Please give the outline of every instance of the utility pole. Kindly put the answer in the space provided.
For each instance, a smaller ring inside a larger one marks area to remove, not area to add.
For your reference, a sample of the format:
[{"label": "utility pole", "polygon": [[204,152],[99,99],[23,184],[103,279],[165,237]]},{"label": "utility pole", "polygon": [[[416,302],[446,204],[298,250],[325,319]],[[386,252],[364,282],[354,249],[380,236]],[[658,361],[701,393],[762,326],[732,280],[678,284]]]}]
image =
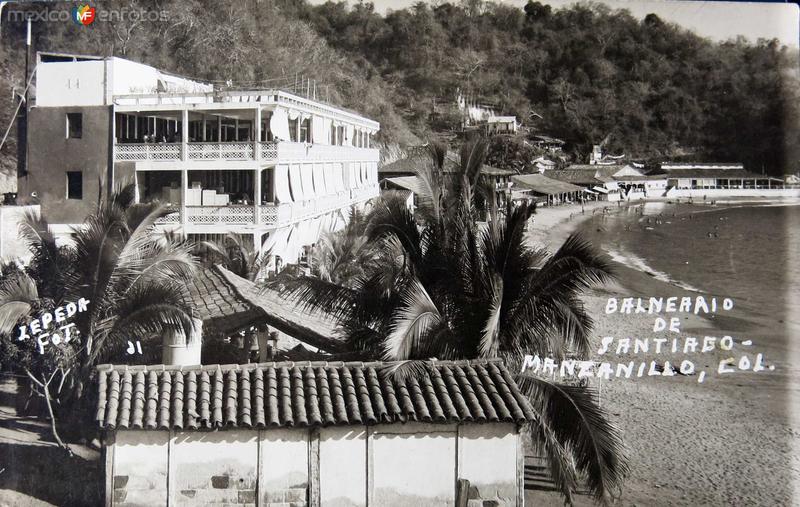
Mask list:
[{"label": "utility pole", "polygon": [[18,104],[19,115],[17,119],[17,176],[27,176],[27,115],[29,107],[28,103],[29,91],[29,74],[30,54],[32,39],[32,33],[31,18],[27,17],[27,28],[25,54],[25,71],[23,83],[23,92],[17,99],[24,103]]}]

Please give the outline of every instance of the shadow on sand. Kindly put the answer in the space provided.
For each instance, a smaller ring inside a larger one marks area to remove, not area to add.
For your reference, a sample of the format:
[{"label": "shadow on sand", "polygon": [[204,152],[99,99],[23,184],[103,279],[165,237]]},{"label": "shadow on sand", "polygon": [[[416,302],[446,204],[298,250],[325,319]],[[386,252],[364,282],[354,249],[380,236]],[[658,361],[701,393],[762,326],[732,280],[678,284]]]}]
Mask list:
[{"label": "shadow on sand", "polygon": [[65,451],[53,445],[37,445],[0,442],[0,469],[4,469],[0,475],[0,489],[9,489],[55,505],[72,506],[84,506],[103,505],[103,485],[101,481],[102,474],[100,460],[87,460],[78,456],[69,457]]}]

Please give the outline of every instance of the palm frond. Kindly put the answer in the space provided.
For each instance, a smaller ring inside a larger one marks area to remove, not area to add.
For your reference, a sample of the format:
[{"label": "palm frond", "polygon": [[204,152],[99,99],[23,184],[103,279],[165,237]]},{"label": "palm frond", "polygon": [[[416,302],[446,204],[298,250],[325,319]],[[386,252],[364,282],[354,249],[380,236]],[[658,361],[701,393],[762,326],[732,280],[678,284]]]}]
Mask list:
[{"label": "palm frond", "polygon": [[431,330],[442,322],[442,317],[438,309],[421,283],[415,281],[403,292],[401,306],[395,311],[392,332],[387,336],[384,349],[384,353],[387,360],[405,360],[411,358],[415,349]]},{"label": "palm frond", "polygon": [[38,301],[39,297],[35,281],[29,276],[23,273],[19,273],[4,280],[0,287],[0,335],[6,336],[12,333],[17,323],[23,318],[29,315],[35,303]]},{"label": "palm frond", "polygon": [[555,485],[563,496],[565,505],[573,505],[573,493],[578,489],[578,480],[572,456],[568,449],[558,440],[551,425],[552,421],[547,420],[539,416],[530,426],[533,448],[538,455],[542,455],[546,457],[551,477]]},{"label": "palm frond", "polygon": [[489,313],[488,318],[484,327],[479,347],[479,352],[482,357],[497,357],[500,346],[498,339],[500,333],[501,315],[503,295],[503,279],[498,275],[494,273],[490,287],[491,291]]},{"label": "palm frond", "polygon": [[303,276],[295,277],[280,275],[262,286],[261,291],[278,290],[280,294],[304,309],[322,311],[337,320],[342,321],[353,312],[353,300],[356,291],[330,282],[326,282],[315,277]]},{"label": "palm frond", "polygon": [[390,363],[386,363],[380,368],[379,373],[382,376],[389,377],[400,383],[405,383],[406,379],[414,378],[418,379],[430,374],[430,372],[433,367],[430,360],[410,360],[394,361]]},{"label": "palm frond", "polygon": [[381,199],[371,212],[369,218],[369,223],[365,231],[369,242],[373,242],[387,235],[392,234],[396,236],[408,255],[413,266],[420,265],[423,255],[422,246],[422,236],[418,228],[414,217],[405,206],[403,202],[397,199]]},{"label": "palm frond", "polygon": [[620,495],[623,481],[629,471],[619,430],[607,420],[606,415],[596,402],[595,392],[588,388],[555,383],[528,373],[521,373],[516,377],[521,390],[528,395],[534,408],[539,413],[542,423],[549,427],[553,437],[566,449],[572,453],[576,469],[585,475],[587,485],[597,501],[607,503]]}]

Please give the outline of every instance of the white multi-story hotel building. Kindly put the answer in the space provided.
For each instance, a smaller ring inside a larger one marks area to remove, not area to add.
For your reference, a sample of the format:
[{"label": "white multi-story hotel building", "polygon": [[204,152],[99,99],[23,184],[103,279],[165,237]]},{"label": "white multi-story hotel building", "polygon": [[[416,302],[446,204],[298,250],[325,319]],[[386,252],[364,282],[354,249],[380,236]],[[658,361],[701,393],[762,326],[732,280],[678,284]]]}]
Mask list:
[{"label": "white multi-story hotel building", "polygon": [[321,233],[343,226],[352,206],[360,207],[379,194],[377,171],[379,151],[371,146],[380,124],[355,113],[281,90],[221,91],[211,84],[178,77],[130,60],[41,53],[37,55],[35,99],[28,112],[28,172],[19,176],[19,196],[37,195],[44,215],[56,233],[66,233],[93,209],[102,184],[109,189],[118,183],[135,182],[138,202],[157,200],[167,204],[173,212],[160,221],[159,228],[175,230],[196,239],[207,239],[233,232],[251,238],[256,250],[269,249],[285,263],[296,261],[303,248],[316,242]]}]

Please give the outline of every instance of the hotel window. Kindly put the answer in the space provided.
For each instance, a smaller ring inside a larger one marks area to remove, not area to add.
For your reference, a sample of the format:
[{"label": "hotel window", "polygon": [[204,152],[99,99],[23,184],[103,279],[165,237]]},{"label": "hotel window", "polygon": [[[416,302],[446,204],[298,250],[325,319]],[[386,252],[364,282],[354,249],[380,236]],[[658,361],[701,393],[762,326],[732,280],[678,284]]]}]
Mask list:
[{"label": "hotel window", "polygon": [[312,121],[308,118],[301,121],[300,126],[300,142],[307,142],[305,143],[311,142],[310,135],[310,121]]},{"label": "hotel window", "polygon": [[66,138],[82,138],[82,113],[66,113]]},{"label": "hotel window", "polygon": [[289,134],[291,142],[298,142],[298,123],[299,123],[298,119],[293,119],[295,120],[290,119],[288,123],[289,123]]},{"label": "hotel window", "polygon": [[68,171],[66,174],[67,179],[66,184],[67,185],[66,194],[67,199],[73,199],[78,200],[82,199],[83,191],[82,171]]},{"label": "hotel window", "polygon": [[336,143],[334,144],[342,146],[344,145],[344,126],[340,126],[336,127]]}]

